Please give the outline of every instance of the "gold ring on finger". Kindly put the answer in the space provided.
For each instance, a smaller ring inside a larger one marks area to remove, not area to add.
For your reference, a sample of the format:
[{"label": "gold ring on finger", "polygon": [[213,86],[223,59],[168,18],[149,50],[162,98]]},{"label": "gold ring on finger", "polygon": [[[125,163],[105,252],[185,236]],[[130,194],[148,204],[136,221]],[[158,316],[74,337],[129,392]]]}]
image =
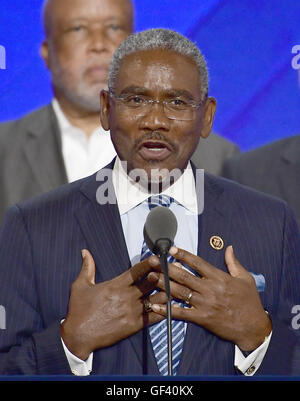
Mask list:
[{"label": "gold ring on finger", "polygon": [[185,301],[185,304],[189,305],[190,303],[190,301],[192,297],[193,293],[191,292],[190,292],[187,297]]},{"label": "gold ring on finger", "polygon": [[146,299],[145,297],[143,304],[144,302],[144,310],[147,314],[148,313],[152,311],[152,304],[147,297]]}]

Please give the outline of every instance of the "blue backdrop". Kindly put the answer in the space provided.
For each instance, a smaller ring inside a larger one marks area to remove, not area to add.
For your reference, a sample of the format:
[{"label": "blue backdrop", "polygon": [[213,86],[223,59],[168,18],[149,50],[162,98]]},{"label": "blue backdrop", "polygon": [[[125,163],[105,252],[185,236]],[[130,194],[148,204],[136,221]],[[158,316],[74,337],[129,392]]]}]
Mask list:
[{"label": "blue backdrop", "polygon": [[[218,106],[214,130],[237,143],[243,151],[283,137],[300,133],[300,91],[297,64],[291,49],[296,45],[300,45],[300,29],[299,25],[300,7],[299,0],[163,0],[135,0],[136,14],[136,31],[152,27],[165,27],[177,30],[196,42],[206,57],[210,73],[210,94],[216,97]],[[41,10],[42,0],[0,0],[0,46],[5,47],[6,69],[0,69],[0,121],[17,118],[38,107],[49,102],[52,96],[48,73],[39,55],[39,47],[44,35],[41,22]]]}]

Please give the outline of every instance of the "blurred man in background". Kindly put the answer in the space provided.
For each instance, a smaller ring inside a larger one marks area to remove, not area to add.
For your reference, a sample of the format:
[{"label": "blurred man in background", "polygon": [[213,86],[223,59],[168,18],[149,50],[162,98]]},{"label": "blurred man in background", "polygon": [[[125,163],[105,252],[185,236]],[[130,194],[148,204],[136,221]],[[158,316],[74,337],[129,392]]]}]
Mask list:
[{"label": "blurred man in background", "polygon": [[[108,67],[112,55],[120,43],[134,30],[134,13],[132,0],[46,0],[43,9],[43,15],[45,38],[41,48],[41,54],[51,75],[54,98],[50,104],[18,120],[0,125],[0,184],[1,188],[0,205],[0,223],[7,208],[15,203],[48,191],[68,182],[72,182],[95,172],[109,163],[116,154],[110,138],[110,134],[102,129],[99,117],[100,108],[99,97],[100,91],[106,87]],[[214,174],[220,174],[224,160],[239,152],[238,147],[226,139],[214,134],[203,140],[194,153],[192,160],[196,166]]]},{"label": "blurred man in background", "polygon": [[[300,228],[300,183],[299,179],[300,171],[300,134],[281,139],[247,152],[242,155],[233,158],[225,163],[222,171],[222,175],[228,178],[261,191],[278,197],[286,201],[294,211]],[[300,87],[300,69],[297,64],[292,67],[298,69],[298,84]]]},{"label": "blurred man in background", "polygon": [[223,171],[224,176],[240,183],[254,188],[261,191],[281,198],[287,202],[295,212],[298,224],[300,228],[300,183],[299,179],[300,173],[300,135],[295,136],[279,140],[251,151],[245,153],[226,162]]},{"label": "blurred man in background", "polygon": [[41,48],[41,54],[51,75],[54,98],[50,104],[18,120],[4,124],[0,128],[1,177],[0,222],[8,206],[17,202],[50,190],[93,173],[111,161],[115,154],[109,134],[102,129],[99,117],[99,93],[107,84],[107,77],[110,60],[117,47],[133,30],[133,8],[131,0],[48,0],[44,3],[43,14],[45,38]]}]

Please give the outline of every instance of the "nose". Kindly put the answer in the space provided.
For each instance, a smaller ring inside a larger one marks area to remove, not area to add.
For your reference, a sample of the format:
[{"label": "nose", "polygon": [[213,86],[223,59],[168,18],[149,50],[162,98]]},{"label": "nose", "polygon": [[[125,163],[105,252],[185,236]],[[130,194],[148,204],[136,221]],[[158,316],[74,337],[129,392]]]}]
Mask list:
[{"label": "nose", "polygon": [[170,129],[170,125],[171,121],[166,115],[164,109],[164,105],[160,102],[157,101],[152,103],[150,108],[148,112],[142,117],[140,119],[140,128],[144,129],[148,129],[152,131],[162,130],[167,131]]},{"label": "nose", "polygon": [[97,28],[99,29],[90,29],[89,36],[89,49],[91,52],[95,52],[100,53],[104,51],[107,51],[109,47],[109,40],[106,36],[105,30],[101,28]]}]

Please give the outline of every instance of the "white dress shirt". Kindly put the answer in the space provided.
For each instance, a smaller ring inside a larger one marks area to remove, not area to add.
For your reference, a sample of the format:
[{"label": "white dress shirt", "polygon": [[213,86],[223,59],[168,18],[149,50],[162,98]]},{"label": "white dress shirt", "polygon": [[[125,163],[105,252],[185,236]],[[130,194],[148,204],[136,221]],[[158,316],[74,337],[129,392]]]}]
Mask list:
[{"label": "white dress shirt", "polygon": [[110,133],[104,130],[100,125],[89,137],[80,129],[71,125],[61,108],[58,101],[54,97],[52,104],[58,123],[60,129],[62,145],[62,153],[67,176],[68,182],[72,182],[90,175],[96,172],[107,165],[117,155],[111,140]]},{"label": "white dress shirt", "polygon": [[[130,180],[119,159],[117,158],[113,169],[112,178],[121,219],[122,226],[131,263],[133,265],[140,261],[142,245],[143,245],[143,229],[146,218],[149,212],[149,208],[146,202],[150,194],[144,188]],[[174,243],[175,245],[192,253],[197,255],[198,241],[198,208],[194,176],[190,164],[187,169],[175,183],[162,192],[164,194],[174,198],[175,202],[171,204],[170,208],[176,216],[178,224],[178,228]],[[243,374],[251,376],[257,371],[263,359],[268,347],[271,335],[256,350],[246,357],[242,353],[236,345],[235,348],[235,357],[234,364]],[[73,373],[79,375],[87,375],[91,371],[92,365],[92,356],[85,362],[81,361],[70,353],[63,344]]]}]

